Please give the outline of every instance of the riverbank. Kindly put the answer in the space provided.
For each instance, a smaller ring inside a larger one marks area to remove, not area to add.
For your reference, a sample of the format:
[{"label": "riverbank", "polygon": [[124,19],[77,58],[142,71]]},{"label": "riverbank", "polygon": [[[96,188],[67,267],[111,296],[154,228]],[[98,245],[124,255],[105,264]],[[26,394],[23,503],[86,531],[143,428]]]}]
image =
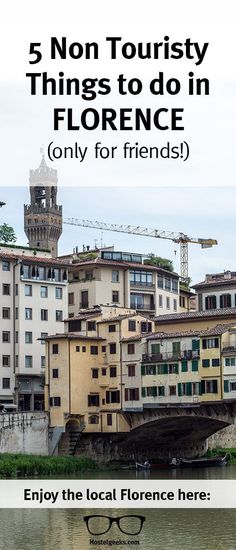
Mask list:
[{"label": "riverbank", "polygon": [[221,456],[227,454],[227,463],[232,465],[236,465],[236,448],[215,448],[207,452],[207,458],[210,458],[216,456]]},{"label": "riverbank", "polygon": [[40,456],[32,455],[10,454],[0,454],[0,479],[9,478],[14,478],[28,476],[49,476],[75,474],[81,472],[93,471],[98,469],[96,462],[90,458],[69,456]]}]

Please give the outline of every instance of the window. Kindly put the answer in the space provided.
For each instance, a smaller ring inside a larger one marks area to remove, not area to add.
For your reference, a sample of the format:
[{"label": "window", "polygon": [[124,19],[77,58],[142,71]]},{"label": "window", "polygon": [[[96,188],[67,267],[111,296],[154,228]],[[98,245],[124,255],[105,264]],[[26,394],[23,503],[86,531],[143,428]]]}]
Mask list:
[{"label": "window", "polygon": [[76,346],[76,352],[80,352],[80,346]]},{"label": "window", "polygon": [[143,322],[142,320],[141,325],[141,333],[151,332],[152,330],[152,326],[151,322],[145,322],[145,321]]},{"label": "window", "polygon": [[94,406],[99,407],[100,400],[99,398],[99,394],[92,394],[88,395],[88,406]]},{"label": "window", "polygon": [[29,284],[25,284],[25,296],[32,296],[32,285]]},{"label": "window", "polygon": [[135,376],[135,365],[128,365],[128,376],[131,377]]},{"label": "window", "polygon": [[18,355],[16,355],[15,358],[15,367],[18,368]]},{"label": "window", "polygon": [[98,346],[90,346],[90,354],[93,355],[98,355]]},{"label": "window", "polygon": [[5,295],[10,295],[10,284],[5,284],[5,282],[2,286],[2,294]]},{"label": "window", "polygon": [[55,290],[55,298],[58,299],[62,299],[63,295],[63,289],[60,287],[56,287]]},{"label": "window", "polygon": [[46,309],[41,309],[41,320],[44,321],[48,321],[48,310]]},{"label": "window", "polygon": [[231,307],[231,295],[229,294],[224,294],[220,296],[220,308],[224,308]]},{"label": "window", "polygon": [[5,271],[10,271],[10,262],[8,261],[2,261],[2,270]]},{"label": "window", "polygon": [[10,343],[10,331],[3,331],[2,334],[2,342],[5,343]]},{"label": "window", "polygon": [[52,354],[58,354],[59,346],[58,344],[52,344]]},{"label": "window", "polygon": [[206,359],[202,360],[202,367],[205,368],[211,367],[210,366],[210,361],[209,359]]},{"label": "window", "polygon": [[186,360],[182,360],[181,365],[181,371],[183,372],[187,372],[188,370],[188,361]]},{"label": "window", "polygon": [[30,355],[26,355],[25,358],[25,368],[32,368],[33,366],[33,357]]},{"label": "window", "polygon": [[84,309],[88,308],[89,303],[88,302],[88,291],[81,291],[81,308],[85,308]]},{"label": "window", "polygon": [[228,357],[230,358],[225,358],[225,366],[236,366],[236,358],[234,357]]},{"label": "window", "polygon": [[81,321],[77,319],[76,320],[70,321],[69,322],[69,332],[80,332],[81,330]]},{"label": "window", "polygon": [[170,387],[169,385],[169,395],[172,396],[176,396],[176,387],[175,385],[171,385]]},{"label": "window", "polygon": [[169,309],[170,309],[170,298],[168,297],[166,297],[166,308]]},{"label": "window", "polygon": [[48,296],[48,287],[46,286],[41,286],[40,289],[40,297],[43,298],[47,298]]},{"label": "window", "polygon": [[18,284],[15,284],[15,296],[18,296]]},{"label": "window", "polygon": [[82,346],[82,352],[85,353],[86,351],[86,346]]},{"label": "window", "polygon": [[173,355],[177,355],[177,357],[180,353],[180,341],[176,341],[178,342],[174,342],[173,341],[172,346]]},{"label": "window", "polygon": [[32,344],[32,332],[25,332],[25,343],[28,344]]},{"label": "window", "polygon": [[57,368],[53,368],[55,369],[52,369],[52,378],[58,378],[59,376],[59,372]]},{"label": "window", "polygon": [[146,396],[149,397],[156,397],[157,395],[157,387],[155,386],[151,386],[146,388]]},{"label": "window", "polygon": [[219,348],[219,338],[212,338],[210,339],[203,339],[202,341],[202,345],[203,349]]},{"label": "window", "polygon": [[119,291],[112,291],[112,302],[115,303],[119,303]]},{"label": "window", "polygon": [[7,307],[3,307],[2,310],[2,318],[5,319],[10,319],[10,308]]},{"label": "window", "polygon": [[113,403],[120,403],[120,391],[118,390],[112,390],[110,391],[106,391],[106,404]]},{"label": "window", "polygon": [[107,416],[107,426],[112,426],[112,414],[108,413]]},{"label": "window", "polygon": [[202,393],[217,393],[218,389],[218,384],[217,380],[210,380],[208,381],[203,381],[201,382],[205,382],[205,392]]},{"label": "window", "polygon": [[181,296],[179,296],[179,304],[181,308],[185,308],[185,297]]},{"label": "window", "polygon": [[102,368],[102,376],[106,376],[106,368]]},{"label": "window", "polygon": [[88,423],[91,424],[99,424],[99,416],[97,415],[93,415],[88,418]]},{"label": "window", "polygon": [[87,325],[88,331],[96,331],[96,321],[88,321]]},{"label": "window", "polygon": [[112,270],[112,282],[119,282],[119,271],[117,270]]},{"label": "window", "polygon": [[218,367],[220,366],[220,362],[219,358],[213,358],[212,361],[212,367]]},{"label": "window", "polygon": [[86,271],[85,274],[85,278],[86,282],[88,280],[92,280],[94,278],[93,275],[93,270],[88,270],[90,271]]},{"label": "window", "polygon": [[68,294],[68,304],[70,305],[74,305],[74,293],[72,292]]},{"label": "window", "polygon": [[110,345],[109,343],[110,354],[116,354],[116,343],[111,343]]},{"label": "window", "polygon": [[114,324],[111,325],[110,324],[108,328],[109,332],[110,333],[117,331],[116,330],[116,325]]},{"label": "window", "polygon": [[45,339],[48,335],[49,334],[45,332],[41,332],[41,344],[45,344]]},{"label": "window", "polygon": [[129,343],[127,347],[127,352],[130,356],[130,354],[134,354],[135,352],[135,344],[131,343]]},{"label": "window", "polygon": [[61,406],[61,397],[50,397],[49,403],[50,401],[50,406]]},{"label": "window", "polygon": [[153,356],[158,355],[156,356],[160,355],[160,345],[159,343],[157,344],[151,344],[151,355],[155,355]]},{"label": "window", "polygon": [[25,308],[25,319],[28,320],[32,320],[32,308]]},{"label": "window", "polygon": [[126,388],[125,391],[125,401],[135,401],[139,400],[139,388]]},{"label": "window", "polygon": [[164,286],[163,276],[158,274],[158,281],[157,285],[158,283],[158,288],[163,288]]},{"label": "window", "polygon": [[158,389],[158,396],[160,397],[164,397],[165,395],[165,387],[163,386],[158,386],[157,391]]},{"label": "window", "polygon": [[136,271],[130,271],[130,284],[132,285],[141,286],[145,286],[149,287],[153,285],[152,272],[144,271],[138,271],[134,270]]},{"label": "window", "polygon": [[177,293],[178,291],[178,283],[177,279],[172,279],[172,292],[173,292]]},{"label": "window", "polygon": [[44,368],[46,365],[46,356],[42,355],[44,356],[41,356],[41,368]]},{"label": "window", "polygon": [[205,299],[205,309],[208,310],[216,309],[217,307],[216,296],[214,295],[210,295],[212,296],[207,296]]},{"label": "window", "polygon": [[130,307],[134,309],[144,309],[144,296],[141,294],[131,294],[130,298],[131,302],[130,303]]},{"label": "window", "polygon": [[61,310],[56,310],[56,321],[58,322],[62,322],[63,320],[63,311]]},{"label": "window", "polygon": [[106,353],[106,346],[103,345],[102,348],[102,353]]},{"label": "window", "polygon": [[159,307],[162,308],[163,306],[163,296],[161,295],[159,295]]},{"label": "window", "polygon": [[2,378],[2,388],[5,389],[10,389],[10,378]]},{"label": "window", "polygon": [[98,379],[98,370],[99,369],[95,368],[93,369],[92,370],[92,378],[94,378]]},{"label": "window", "polygon": [[136,321],[134,320],[129,320],[128,323],[128,330],[131,331],[136,331]]},{"label": "window", "polygon": [[10,367],[10,355],[3,355],[2,358],[2,366],[5,367]]},{"label": "window", "polygon": [[169,364],[168,367],[168,374],[178,374],[178,363],[174,364]]},{"label": "window", "polygon": [[177,301],[175,298],[173,301],[173,307],[174,311],[177,311]]},{"label": "window", "polygon": [[236,391],[236,382],[234,381],[235,382],[230,382],[229,387],[230,385],[230,391]]},{"label": "window", "polygon": [[194,360],[192,360],[192,371],[196,371],[194,372],[198,371],[198,360],[196,359]]},{"label": "window", "polygon": [[16,331],[15,334],[15,343],[18,344],[18,331]]},{"label": "window", "polygon": [[116,377],[117,375],[117,368],[115,367],[110,367],[110,377]]},{"label": "window", "polygon": [[165,277],[165,289],[167,290],[171,290],[171,279],[167,277]]}]

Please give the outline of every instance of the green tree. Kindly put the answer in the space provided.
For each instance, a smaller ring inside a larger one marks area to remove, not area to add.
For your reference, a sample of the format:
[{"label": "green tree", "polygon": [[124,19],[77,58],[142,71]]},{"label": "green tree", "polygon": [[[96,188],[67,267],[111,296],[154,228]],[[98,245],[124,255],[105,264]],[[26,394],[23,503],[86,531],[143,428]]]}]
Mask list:
[{"label": "green tree", "polygon": [[143,262],[147,265],[149,265],[158,266],[171,272],[175,271],[174,270],[173,262],[171,260],[157,256],[156,257],[153,253],[149,253],[151,254],[148,254],[148,258]]},{"label": "green tree", "polygon": [[0,226],[0,242],[7,244],[8,243],[12,243],[16,242],[17,238],[14,230],[12,227],[5,223],[1,225]]}]

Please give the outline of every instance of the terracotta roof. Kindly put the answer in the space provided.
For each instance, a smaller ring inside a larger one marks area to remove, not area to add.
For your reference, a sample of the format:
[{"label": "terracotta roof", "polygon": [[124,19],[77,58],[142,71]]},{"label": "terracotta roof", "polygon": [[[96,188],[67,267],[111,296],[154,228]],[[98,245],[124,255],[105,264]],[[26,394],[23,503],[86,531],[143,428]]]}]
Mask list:
[{"label": "terracotta roof", "polygon": [[227,323],[225,324],[220,324],[208,329],[183,331],[180,331],[173,333],[157,332],[147,336],[147,340],[158,339],[172,338],[195,337],[212,336],[216,335],[220,335],[228,331],[231,327],[235,326],[235,323]]},{"label": "terracotta roof", "polygon": [[142,334],[132,336],[125,338],[123,338],[119,341],[123,343],[125,342],[140,341],[141,341],[143,337],[149,336],[147,335],[151,333],[140,333]]},{"label": "terracotta roof", "polygon": [[84,320],[99,316],[100,314],[101,316],[101,311],[94,311],[94,313],[87,313],[81,314],[83,313],[76,315],[78,316],[71,317],[67,317],[69,318],[64,319],[64,322],[68,322],[78,320]]},{"label": "terracotta roof", "polygon": [[79,340],[83,340],[94,341],[92,340],[101,341],[105,341],[105,339],[101,337],[97,336],[90,336],[82,335],[78,333],[62,333],[60,334],[50,335],[44,338],[38,338],[38,340],[46,340],[44,341],[50,340],[59,339],[63,339],[74,340],[72,339]]},{"label": "terracotta roof", "polygon": [[236,284],[236,277],[232,277],[231,279],[223,278],[222,276],[222,279],[217,279],[209,281],[210,282],[205,281],[198,283],[192,286],[193,289],[210,288],[221,286],[221,287],[226,286],[235,286]]},{"label": "terracotta roof", "polygon": [[212,317],[235,316],[236,318],[236,308],[225,308],[221,309],[217,309],[198,312],[199,311],[192,311],[184,313],[176,313],[157,316],[153,319],[158,325],[158,322],[163,323],[163,322],[176,321],[176,322],[191,319],[195,319]]},{"label": "terracotta roof", "polygon": [[111,260],[107,260],[99,258],[94,259],[78,261],[75,263],[70,265],[71,270],[81,267],[89,265],[95,266],[115,266],[122,267],[125,269],[129,268],[138,269],[143,269],[151,271],[155,271],[160,272],[164,274],[167,274],[176,278],[179,278],[179,275],[175,272],[171,272],[160,267],[146,264],[137,263]]},{"label": "terracotta roof", "polygon": [[32,256],[21,254],[12,254],[8,253],[0,252],[0,259],[7,260],[20,260],[25,263],[30,262],[36,263],[40,263],[52,265],[56,265],[64,267],[69,267],[69,264],[60,260],[52,258],[36,256]]}]

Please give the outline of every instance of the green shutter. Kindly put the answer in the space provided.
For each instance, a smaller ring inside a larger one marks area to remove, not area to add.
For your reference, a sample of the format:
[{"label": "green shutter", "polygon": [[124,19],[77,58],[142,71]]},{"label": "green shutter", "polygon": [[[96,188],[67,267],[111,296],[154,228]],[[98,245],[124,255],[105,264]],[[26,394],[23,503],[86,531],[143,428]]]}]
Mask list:
[{"label": "green shutter", "polygon": [[144,387],[142,387],[141,391],[142,397],[145,397],[146,395],[146,390],[145,392],[146,388]]},{"label": "green shutter", "polygon": [[227,392],[229,392],[229,381],[228,380],[224,380],[224,390],[225,394]]},{"label": "green shutter", "polygon": [[187,382],[187,396],[191,396],[192,394],[192,384],[191,382]]},{"label": "green shutter", "polygon": [[168,364],[164,364],[163,367],[163,374],[168,374]]},{"label": "green shutter", "polygon": [[153,388],[153,396],[156,397],[157,395],[157,388],[155,385]]},{"label": "green shutter", "polygon": [[145,367],[143,364],[141,367],[141,375],[145,375]]},{"label": "green shutter", "polygon": [[183,372],[187,372],[188,370],[188,364],[187,360],[183,360],[181,366],[182,373]]},{"label": "green shutter", "polygon": [[199,391],[199,395],[202,395],[202,391],[201,382],[199,382],[198,385]]},{"label": "green shutter", "polygon": [[178,374],[179,371],[178,364],[177,362],[174,366],[175,367],[174,371],[175,369],[175,374]]},{"label": "green shutter", "polygon": [[205,380],[202,380],[201,383],[201,394],[205,394]]},{"label": "green shutter", "polygon": [[159,355],[160,353],[160,344],[152,344],[151,347],[151,354],[154,355]]},{"label": "green shutter", "polygon": [[192,360],[192,371],[198,371],[198,360]]},{"label": "green shutter", "polygon": [[178,396],[182,396],[182,384],[180,383],[178,383]]},{"label": "green shutter", "polygon": [[198,340],[192,340],[192,351],[198,351],[200,346],[200,341]]},{"label": "green shutter", "polygon": [[180,353],[180,342],[173,342],[172,344],[173,354],[176,355]]}]

